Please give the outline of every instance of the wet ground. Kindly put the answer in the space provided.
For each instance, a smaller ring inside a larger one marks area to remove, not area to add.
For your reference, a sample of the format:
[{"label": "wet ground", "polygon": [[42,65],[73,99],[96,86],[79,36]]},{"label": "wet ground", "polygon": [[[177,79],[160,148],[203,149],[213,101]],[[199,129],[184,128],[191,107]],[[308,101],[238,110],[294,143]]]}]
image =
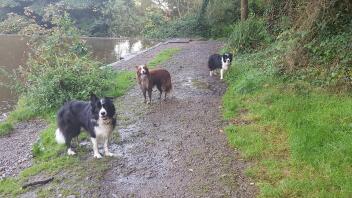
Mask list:
[{"label": "wet ground", "polygon": [[[104,177],[100,196],[105,197],[254,197],[255,190],[243,173],[246,164],[240,160],[239,154],[228,146],[226,136],[221,130],[225,125],[221,118],[221,97],[227,86],[219,80],[219,76],[209,77],[206,65],[209,55],[218,51],[222,44],[214,41],[198,41],[184,44],[169,44],[163,47],[178,47],[183,49],[170,60],[161,66],[171,73],[173,85],[173,92],[166,102],[157,100],[158,92],[154,92],[152,105],[144,105],[140,89],[137,85],[123,97],[118,99],[120,143],[113,145],[113,151],[121,156],[113,161],[114,167],[107,171]],[[146,63],[151,56],[147,54],[127,63],[120,63],[116,68],[129,68],[134,69],[135,65]]]},{"label": "wet ground", "polygon": [[[111,151],[119,155],[115,158],[105,158],[98,161],[92,157],[89,143],[83,145],[83,152],[78,153],[79,166],[64,169],[54,175],[54,181],[42,187],[31,188],[22,197],[35,197],[39,194],[45,197],[64,197],[68,195],[73,195],[79,197],[255,197],[256,189],[252,182],[244,175],[244,169],[249,165],[241,159],[239,153],[229,146],[225,135],[222,129],[227,124],[222,121],[221,108],[221,98],[226,89],[226,85],[216,76],[210,77],[207,68],[207,59],[210,54],[218,52],[222,45],[215,41],[196,41],[188,43],[171,43],[159,46],[127,61],[122,61],[113,65],[117,69],[123,69],[134,70],[136,65],[147,63],[159,52],[166,48],[177,47],[183,49],[160,67],[167,69],[171,74],[173,86],[173,90],[167,101],[159,101],[157,92],[153,92],[153,100],[151,105],[144,104],[141,92],[137,84],[123,96],[116,100],[118,116],[118,128],[119,139],[112,142]],[[28,156],[26,166],[30,165],[30,149],[44,124],[30,126],[34,130],[17,130],[9,137],[0,138],[1,155],[9,151],[4,148],[4,144],[9,145],[9,141],[17,141],[20,137],[16,139],[17,135],[33,134],[23,143],[23,153],[9,155],[4,162],[8,164],[15,163],[16,160],[8,161],[12,158],[21,159],[17,156]],[[17,150],[22,144],[14,144],[8,149]],[[19,171],[11,171],[8,175],[14,175]]]}]

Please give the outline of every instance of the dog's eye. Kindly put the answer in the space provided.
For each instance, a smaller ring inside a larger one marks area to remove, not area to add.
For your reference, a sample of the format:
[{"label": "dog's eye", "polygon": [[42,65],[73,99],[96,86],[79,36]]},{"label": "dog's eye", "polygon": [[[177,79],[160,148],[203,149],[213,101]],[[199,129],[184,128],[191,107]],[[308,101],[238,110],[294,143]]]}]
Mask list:
[{"label": "dog's eye", "polygon": [[101,108],[102,106],[100,102],[98,102],[97,105],[98,108]]}]

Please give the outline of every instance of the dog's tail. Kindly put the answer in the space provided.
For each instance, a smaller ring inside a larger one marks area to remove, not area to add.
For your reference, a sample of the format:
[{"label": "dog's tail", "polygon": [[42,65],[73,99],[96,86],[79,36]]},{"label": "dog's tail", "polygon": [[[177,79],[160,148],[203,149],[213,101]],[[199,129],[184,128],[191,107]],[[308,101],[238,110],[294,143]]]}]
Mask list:
[{"label": "dog's tail", "polygon": [[66,143],[65,138],[63,134],[59,128],[57,128],[55,134],[55,139],[58,144],[64,144]]}]

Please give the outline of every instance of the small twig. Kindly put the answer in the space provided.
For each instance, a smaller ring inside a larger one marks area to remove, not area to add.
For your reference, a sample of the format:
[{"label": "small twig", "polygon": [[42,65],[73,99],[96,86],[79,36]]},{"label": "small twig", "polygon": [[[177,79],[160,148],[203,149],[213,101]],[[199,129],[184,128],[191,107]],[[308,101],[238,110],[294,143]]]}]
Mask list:
[{"label": "small twig", "polygon": [[41,184],[41,185],[46,184],[50,182],[55,178],[53,177],[48,178],[43,180],[40,180],[32,182],[27,183],[22,185],[23,190],[24,189],[30,186],[32,186],[36,185]]}]

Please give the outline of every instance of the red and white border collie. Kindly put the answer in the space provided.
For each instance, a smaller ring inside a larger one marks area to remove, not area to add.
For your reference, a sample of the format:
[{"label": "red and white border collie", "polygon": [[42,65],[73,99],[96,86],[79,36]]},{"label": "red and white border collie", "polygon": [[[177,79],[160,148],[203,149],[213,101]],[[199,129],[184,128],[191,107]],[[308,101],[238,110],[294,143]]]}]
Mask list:
[{"label": "red and white border collie", "polygon": [[[159,69],[149,70],[147,66],[145,65],[138,65],[140,66],[136,66],[136,71],[138,84],[139,84],[143,94],[145,100],[143,101],[146,103],[151,103],[152,93],[153,87],[156,86],[160,93],[159,99],[161,99],[162,94],[164,91],[165,97],[164,95],[164,100],[166,100],[167,93],[169,93],[172,89],[171,77],[169,72],[167,70],[163,69]],[[149,102],[147,102],[146,96],[146,92],[148,92],[149,100]]]}]

